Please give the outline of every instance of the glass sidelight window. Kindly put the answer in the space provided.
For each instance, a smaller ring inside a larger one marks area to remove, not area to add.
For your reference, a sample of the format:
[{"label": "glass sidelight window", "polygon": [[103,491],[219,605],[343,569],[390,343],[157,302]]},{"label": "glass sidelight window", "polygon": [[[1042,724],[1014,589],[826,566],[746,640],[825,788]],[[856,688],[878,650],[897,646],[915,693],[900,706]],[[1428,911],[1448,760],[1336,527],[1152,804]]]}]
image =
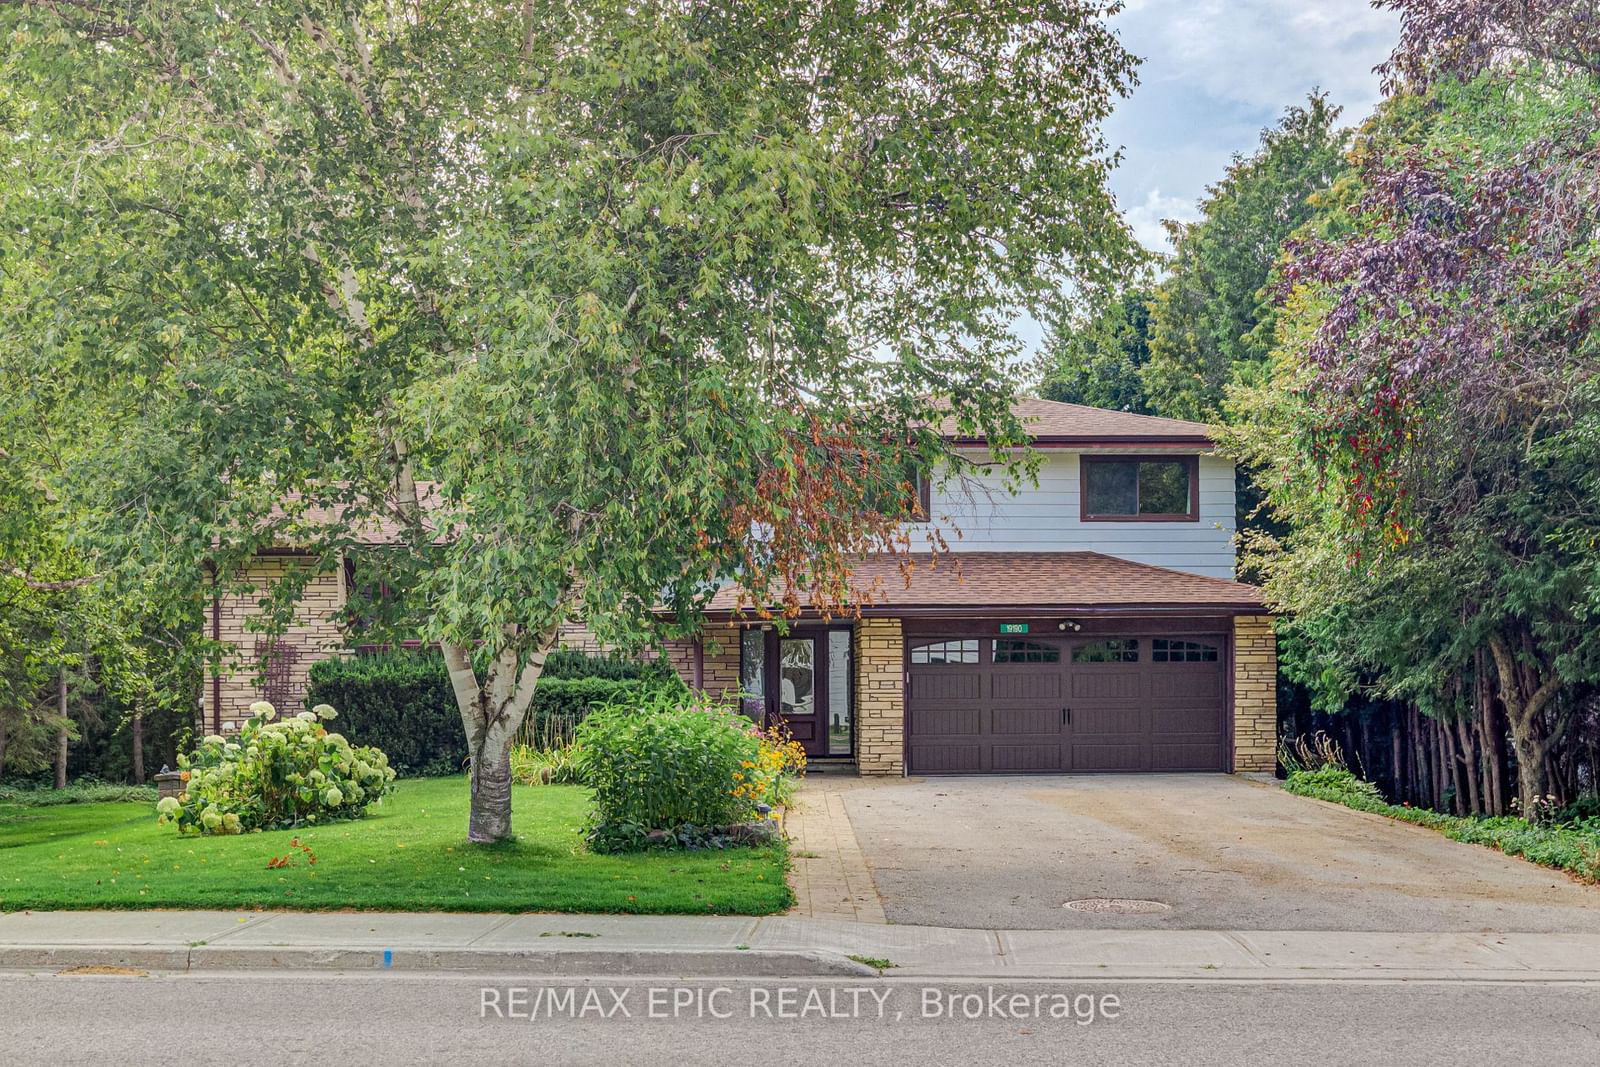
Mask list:
[{"label": "glass sidelight window", "polygon": [[759,723],[764,720],[766,683],[765,632],[757,628],[746,628],[740,632],[740,707],[743,714]]},{"label": "glass sidelight window", "polygon": [[852,752],[852,717],[850,676],[851,672],[851,632],[843,630],[829,630],[827,641],[828,700],[827,754],[846,756]]}]

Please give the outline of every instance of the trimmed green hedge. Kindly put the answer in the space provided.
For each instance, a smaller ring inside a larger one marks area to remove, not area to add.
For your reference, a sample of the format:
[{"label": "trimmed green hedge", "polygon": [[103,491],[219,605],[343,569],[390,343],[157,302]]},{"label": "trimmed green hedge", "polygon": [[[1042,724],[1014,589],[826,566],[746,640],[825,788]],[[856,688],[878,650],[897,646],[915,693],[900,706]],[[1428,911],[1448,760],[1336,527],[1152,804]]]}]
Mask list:
[{"label": "trimmed green hedge", "polygon": [[564,679],[645,680],[668,682],[676,678],[669,664],[661,658],[645,660],[631,658],[615,653],[592,654],[564,648],[549,653],[541,679]]},{"label": "trimmed green hedge", "polygon": [[69,784],[66,788],[58,790],[44,783],[21,782],[13,784],[0,784],[0,803],[13,804],[25,807],[39,807],[86,803],[141,802],[155,803],[158,794],[155,786],[135,786],[101,782],[94,780],[84,779]]},{"label": "trimmed green hedge", "polygon": [[1568,871],[1589,882],[1600,882],[1600,825],[1589,819],[1580,824],[1535,825],[1518,816],[1462,817],[1426,809],[1388,803],[1376,786],[1355,776],[1351,771],[1325,766],[1319,770],[1293,771],[1284,785],[1289,792],[1428,827],[1458,841],[1487,846],[1543,866]]},{"label": "trimmed green hedge", "polygon": [[[387,754],[391,764],[403,777],[451,774],[463,770],[467,757],[465,737],[442,656],[436,652],[392,651],[320,661],[312,666],[306,706],[326,703],[338,709],[340,731],[354,744],[377,746]],[[683,689],[683,684],[668,668],[634,665],[613,657],[588,657],[565,651],[559,654],[557,673],[540,678],[524,729],[524,736],[537,739],[553,729],[570,728],[596,706],[611,703],[634,703],[649,693]],[[612,676],[604,677],[575,676],[588,661]]]}]

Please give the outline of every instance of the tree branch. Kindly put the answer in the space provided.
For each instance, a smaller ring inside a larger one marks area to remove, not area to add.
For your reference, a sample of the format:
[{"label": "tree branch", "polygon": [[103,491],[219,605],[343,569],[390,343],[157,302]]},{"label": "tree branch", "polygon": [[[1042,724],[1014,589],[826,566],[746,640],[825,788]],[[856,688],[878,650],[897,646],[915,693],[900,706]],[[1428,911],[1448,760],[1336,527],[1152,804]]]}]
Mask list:
[{"label": "tree branch", "polygon": [[7,569],[11,575],[21,580],[26,587],[32,590],[47,592],[60,591],[87,586],[99,581],[103,576],[97,573],[73,579],[51,580],[42,580],[31,577],[28,573],[17,567],[11,567]]}]

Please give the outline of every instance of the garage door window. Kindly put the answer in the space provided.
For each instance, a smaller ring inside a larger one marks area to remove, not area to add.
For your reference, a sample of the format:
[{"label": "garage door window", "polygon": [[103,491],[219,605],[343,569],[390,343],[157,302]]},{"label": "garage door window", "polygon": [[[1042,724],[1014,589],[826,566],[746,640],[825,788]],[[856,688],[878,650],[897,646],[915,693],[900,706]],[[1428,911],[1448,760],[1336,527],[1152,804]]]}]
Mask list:
[{"label": "garage door window", "polygon": [[1139,662],[1137,639],[1108,639],[1076,646],[1072,651],[1072,663],[1126,663]]},{"label": "garage door window", "polygon": [[1151,658],[1153,662],[1217,662],[1219,649],[1216,645],[1202,642],[1161,639],[1153,639],[1152,644]]},{"label": "garage door window", "polygon": [[1055,646],[1037,642],[1005,639],[993,640],[992,656],[995,664],[1017,663],[1058,663],[1060,659],[1060,650]]},{"label": "garage door window", "polygon": [[967,639],[924,643],[912,646],[910,653],[911,663],[916,664],[975,664],[979,662],[979,643],[977,639]]}]

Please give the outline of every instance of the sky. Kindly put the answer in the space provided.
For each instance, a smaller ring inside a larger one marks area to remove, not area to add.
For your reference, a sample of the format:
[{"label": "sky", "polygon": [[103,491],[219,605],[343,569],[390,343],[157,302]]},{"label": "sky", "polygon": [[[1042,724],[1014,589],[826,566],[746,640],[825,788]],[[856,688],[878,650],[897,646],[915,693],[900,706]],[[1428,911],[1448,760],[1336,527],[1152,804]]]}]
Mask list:
[{"label": "sky", "polygon": [[[1302,101],[1316,87],[1328,91],[1332,102],[1345,108],[1342,118],[1352,125],[1366,116],[1379,98],[1378,78],[1371,69],[1391,51],[1399,30],[1397,14],[1373,11],[1366,0],[1130,0],[1112,23],[1128,49],[1143,60],[1137,85],[1104,128],[1109,144],[1122,147],[1125,159],[1109,183],[1138,239],[1153,250],[1168,251],[1161,219],[1192,220],[1207,185],[1221,177],[1233,153],[1252,151],[1263,127],[1274,124],[1286,106]],[[1040,342],[1039,324],[1025,319],[1017,324],[1017,334],[1031,352]]]}]

